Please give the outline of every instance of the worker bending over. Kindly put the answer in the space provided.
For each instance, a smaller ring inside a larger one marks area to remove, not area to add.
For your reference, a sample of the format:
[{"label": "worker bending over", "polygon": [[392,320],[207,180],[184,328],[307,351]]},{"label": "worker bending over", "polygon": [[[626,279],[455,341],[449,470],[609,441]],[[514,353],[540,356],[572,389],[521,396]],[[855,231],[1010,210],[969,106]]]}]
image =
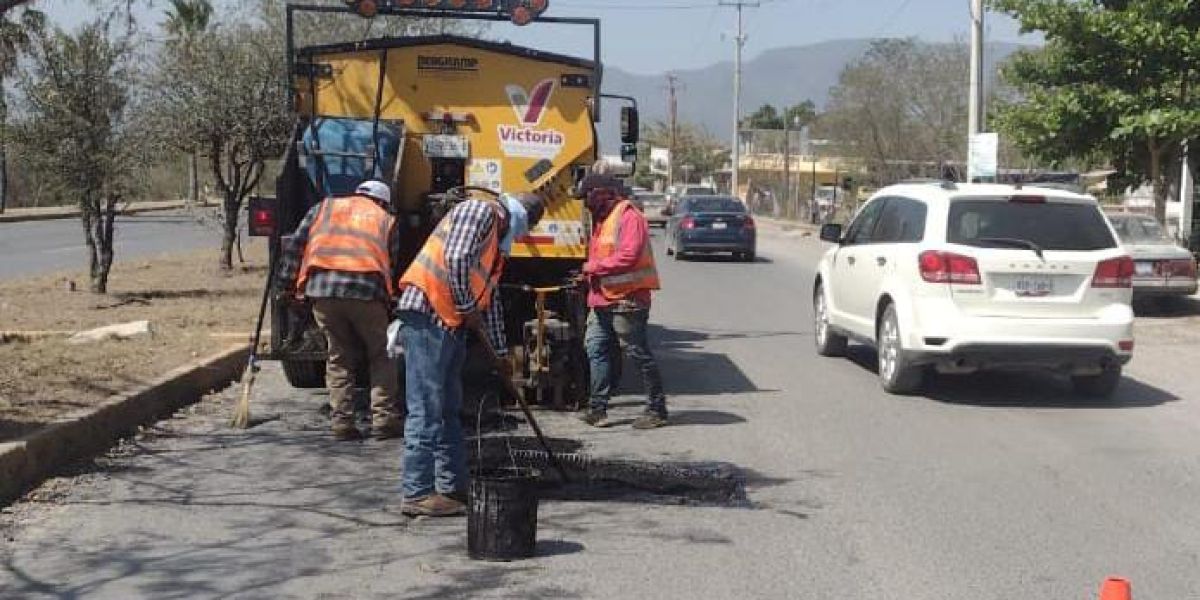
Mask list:
[{"label": "worker bending over", "polygon": [[387,210],[390,200],[390,190],[384,182],[371,180],[363,182],[352,195],[325,199],[308,212],[285,249],[280,267],[281,289],[289,292],[288,301],[311,299],[314,317],[328,344],[326,373],[334,438],[341,440],[362,439],[354,420],[353,395],[356,372],[365,361],[368,366],[371,388],[372,436],[382,439],[403,435],[403,425],[397,409],[398,366],[386,354],[386,336],[398,260],[399,242],[394,220]]},{"label": "worker bending over", "polygon": [[[402,513],[409,515],[448,516],[460,514],[465,510],[467,475],[465,444],[459,413],[463,398],[462,375],[469,332],[482,333],[499,356],[505,357],[507,349],[499,287],[505,257],[510,253],[514,239],[523,235],[540,220],[544,210],[541,198],[532,194],[502,195],[498,203],[471,198],[459,203],[446,214],[401,279],[397,308],[406,366],[406,401],[408,413],[405,430]],[[509,376],[509,369],[503,369],[500,376]]]},{"label": "worker bending over", "polygon": [[590,408],[583,418],[587,424],[597,427],[608,427],[607,409],[612,390],[618,383],[614,378],[612,345],[615,339],[639,369],[648,395],[644,413],[634,421],[633,428],[650,429],[666,425],[668,416],[661,375],[647,341],[647,330],[652,291],[661,288],[652,251],[648,225],[642,213],[625,197],[624,186],[616,179],[604,174],[592,174],[583,180],[580,190],[592,218],[593,226],[588,256],[582,272],[588,285],[587,303],[590,309],[585,337],[585,344],[590,366]]}]

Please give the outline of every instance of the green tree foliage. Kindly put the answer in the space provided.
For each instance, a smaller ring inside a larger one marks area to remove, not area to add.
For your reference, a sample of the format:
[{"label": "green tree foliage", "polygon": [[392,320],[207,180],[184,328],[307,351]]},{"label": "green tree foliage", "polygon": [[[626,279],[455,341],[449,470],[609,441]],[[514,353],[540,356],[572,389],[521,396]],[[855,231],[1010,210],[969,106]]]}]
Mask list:
[{"label": "green tree foliage", "polygon": [[1018,90],[1018,97],[997,110],[997,126],[1027,154],[1049,161],[1090,158],[1110,161],[1130,184],[1150,183],[1154,185],[1156,215],[1163,220],[1166,200],[1172,187],[1167,166],[1179,163],[1182,141],[1200,134],[1200,97],[1194,89],[1195,70],[1200,60],[1200,8],[1194,0],[1103,0],[1066,2],[1062,0],[993,0],[992,7],[1018,19],[1024,31],[1041,31],[1046,41],[1043,49],[1018,53],[1004,69],[1005,79]]},{"label": "green tree foliage", "polygon": [[14,138],[27,160],[47,179],[47,183],[58,197],[75,198],[79,206],[88,253],[91,291],[105,294],[113,258],[114,224],[120,205],[136,193],[137,165],[141,164],[139,132],[131,123],[129,105],[133,82],[130,47],[126,40],[111,37],[107,19],[86,24],[72,35],[57,29],[38,33],[31,42],[28,70],[22,74],[21,87],[27,105],[23,119],[14,125]]},{"label": "green tree foliage", "polygon": [[154,127],[165,147],[185,150],[198,149],[207,159],[217,190],[222,196],[223,237],[219,259],[222,268],[232,268],[232,252],[237,243],[240,212],[246,198],[258,185],[267,162],[280,156],[292,124],[292,116],[287,112],[288,100],[283,53],[272,42],[267,26],[258,21],[214,26],[208,33],[194,38],[186,51],[182,45],[171,46],[161,52],[151,88]]},{"label": "green tree foliage", "polygon": [[[683,165],[689,165],[689,179],[694,182],[712,174],[724,167],[729,161],[729,151],[726,145],[711,135],[707,130],[689,123],[677,123],[675,152],[671,159],[675,167],[676,179],[683,181]],[[641,137],[645,147],[670,147],[670,125],[664,122],[658,121],[644,127]],[[649,161],[648,156],[644,159],[638,159],[639,169],[648,168]]]},{"label": "green tree foliage", "polygon": [[787,128],[797,130],[810,124],[817,118],[816,105],[810,100],[806,100],[798,104],[788,107],[781,112],[772,104],[764,104],[743,121],[743,127],[752,129],[781,130]]},{"label": "green tree foliage", "polygon": [[0,13],[0,214],[7,208],[10,191],[8,172],[7,147],[8,136],[5,130],[8,122],[8,107],[6,91],[6,81],[13,76],[18,66],[18,62],[23,53],[28,50],[35,36],[45,28],[45,17],[43,13],[31,8],[21,8],[8,12]]},{"label": "green tree foliage", "polygon": [[837,154],[861,159],[866,165],[875,185],[883,185],[916,175],[936,176],[946,163],[961,163],[965,161],[968,102],[968,51],[964,44],[927,44],[911,40],[881,40],[874,43],[862,58],[846,67],[831,93],[827,109],[818,122],[816,135],[834,140]]}]

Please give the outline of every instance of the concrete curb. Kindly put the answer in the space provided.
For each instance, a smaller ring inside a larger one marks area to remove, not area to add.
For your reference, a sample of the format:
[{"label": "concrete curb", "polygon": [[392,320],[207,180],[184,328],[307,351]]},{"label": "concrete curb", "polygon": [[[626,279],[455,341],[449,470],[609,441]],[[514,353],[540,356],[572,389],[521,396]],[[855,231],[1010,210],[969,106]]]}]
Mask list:
[{"label": "concrete curb", "polygon": [[786,233],[815,234],[819,231],[820,226],[804,222],[768,217],[756,217],[756,220],[772,226]]},{"label": "concrete curb", "polygon": [[[22,212],[0,214],[0,223],[54,220],[74,218],[79,217],[79,211],[74,208],[34,213],[20,213]],[[167,203],[141,207],[134,205],[121,212],[120,215],[128,215],[149,212],[175,210],[186,207],[183,202]]]},{"label": "concrete curb", "polygon": [[137,426],[153,422],[172,413],[182,407],[196,402],[206,393],[226,386],[239,377],[246,363],[250,344],[239,344],[208,357],[175,369],[135,392],[113,396],[98,406],[60,419],[44,428],[17,441],[0,443],[0,507],[9,504],[71,461],[101,453],[107,449],[117,440],[134,432]]}]

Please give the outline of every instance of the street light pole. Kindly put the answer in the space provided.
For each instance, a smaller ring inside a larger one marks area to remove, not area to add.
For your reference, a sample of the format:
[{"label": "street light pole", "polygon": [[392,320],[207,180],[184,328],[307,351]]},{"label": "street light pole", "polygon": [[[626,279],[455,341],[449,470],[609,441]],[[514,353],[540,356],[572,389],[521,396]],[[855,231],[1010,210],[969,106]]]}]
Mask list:
[{"label": "street light pole", "polygon": [[971,0],[971,17],[972,21],[971,38],[970,77],[969,100],[969,131],[971,135],[982,133],[984,129],[983,71],[984,15],[984,0]]},{"label": "street light pole", "polygon": [[725,6],[732,6],[736,8],[737,30],[735,41],[735,54],[733,108],[733,135],[731,153],[731,195],[738,197],[739,181],[740,141],[740,121],[742,50],[747,38],[744,31],[743,8],[747,6],[752,7],[759,7],[759,1],[737,0],[721,0],[718,5]]},{"label": "street light pole", "polygon": [[[784,207],[789,207],[791,206],[790,197],[790,192],[791,188],[790,181],[790,127],[791,122],[785,115],[784,124],[784,148],[783,152],[784,162],[783,168],[784,178],[783,196],[782,201]],[[788,215],[794,218],[800,215]],[[775,218],[781,215],[774,214]],[[788,208],[784,211],[791,212]],[[774,213],[775,207],[772,208]],[[775,206],[778,206],[778,201]]]}]

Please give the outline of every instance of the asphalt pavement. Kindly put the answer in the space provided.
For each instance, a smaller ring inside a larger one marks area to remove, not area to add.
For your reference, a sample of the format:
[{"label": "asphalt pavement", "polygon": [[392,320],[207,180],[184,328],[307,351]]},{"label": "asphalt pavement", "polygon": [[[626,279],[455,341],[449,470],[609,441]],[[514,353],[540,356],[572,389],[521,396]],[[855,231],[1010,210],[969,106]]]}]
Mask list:
[{"label": "asphalt pavement", "polygon": [[[737,506],[692,506],[633,495],[544,500],[539,515],[539,558],[511,563],[480,563],[465,558],[465,520],[408,520],[397,514],[400,441],[334,444],[315,410],[324,395],[289,389],[272,365],[260,377],[254,412],[269,421],[245,432],[225,428],[233,390],[165,422],[108,456],[44,487],[40,501],[9,508],[0,523],[7,541],[0,556],[0,597],[461,598],[660,598],[1093,599],[1102,579],[1111,573],[1130,577],[1138,598],[1200,598],[1200,426],[1196,379],[1176,364],[1197,352],[1194,321],[1154,320],[1139,324],[1139,351],[1115,400],[1100,403],[1074,398],[1064,380],[1038,375],[941,376],[924,396],[894,397],[880,391],[866,349],[854,349],[851,359],[821,359],[812,351],[811,278],[820,245],[811,238],[762,228],[759,262],[674,261],[658,250],[664,285],[652,314],[652,340],[663,366],[674,424],[661,430],[587,429],[565,415],[542,414],[549,435],[579,440],[593,454],[656,461],[725,462],[746,476],[748,503]],[[626,423],[641,409],[636,393],[617,400],[612,417]]]},{"label": "asphalt pavement", "polygon": [[[0,223],[0,280],[63,270],[87,270],[86,250],[81,222],[77,217],[53,220]],[[116,226],[114,255],[116,261],[209,247],[218,248],[221,231],[216,223],[205,225],[186,211],[163,211],[118,216]]]}]

